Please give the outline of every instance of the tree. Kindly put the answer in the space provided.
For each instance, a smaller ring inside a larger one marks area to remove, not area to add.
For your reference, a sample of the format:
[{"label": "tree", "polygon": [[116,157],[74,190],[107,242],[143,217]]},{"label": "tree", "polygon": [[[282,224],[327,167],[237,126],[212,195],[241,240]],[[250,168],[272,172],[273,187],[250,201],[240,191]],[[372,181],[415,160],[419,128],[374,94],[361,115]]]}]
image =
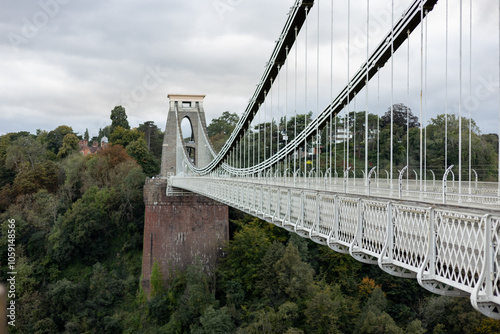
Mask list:
[{"label": "tree", "polygon": [[226,282],[233,281],[240,283],[246,294],[251,295],[255,293],[255,289],[262,267],[262,259],[271,243],[267,235],[259,228],[253,224],[244,225],[240,231],[235,233],[234,237],[225,248],[225,252],[228,254],[223,261],[220,269],[220,273]]},{"label": "tree", "polygon": [[23,168],[16,176],[13,185],[14,194],[18,195],[35,193],[41,189],[45,189],[52,193],[57,191],[58,187],[59,166],[52,161],[48,161],[35,164],[34,168]]},{"label": "tree", "polygon": [[153,121],[148,121],[140,125],[137,129],[140,132],[144,133],[144,137],[146,141],[148,149],[151,151],[156,158],[161,158],[163,141],[163,133],[160,128],[155,125]]},{"label": "tree", "polygon": [[[427,137],[427,165],[432,168],[435,172],[442,173],[451,164],[457,166],[459,158],[458,150],[459,142],[459,118],[453,114],[449,115],[446,123],[446,115],[442,114],[431,120],[426,129]],[[471,157],[471,162],[472,168],[476,170],[481,180],[489,181],[496,180],[497,176],[498,161],[497,148],[494,141],[493,143],[490,137],[481,135],[480,131],[474,120],[470,120],[471,128],[471,144],[472,148]],[[462,162],[464,163],[469,160],[468,137],[469,139],[469,119],[462,117]],[[445,137],[442,130],[447,126],[448,129],[447,142],[448,155],[448,166],[444,166],[445,146]],[[468,174],[463,173],[462,178],[468,180]],[[474,180],[474,174],[471,179]]]},{"label": "tree", "polygon": [[184,328],[188,328],[195,323],[194,319],[198,319],[209,306],[216,306],[217,303],[214,296],[209,289],[209,277],[203,270],[201,263],[200,261],[189,266],[186,271],[186,285],[184,291],[179,300],[179,306],[176,312],[178,314],[171,316],[177,318]]},{"label": "tree", "polygon": [[253,334],[267,333],[288,334],[295,333],[293,334],[304,333],[299,329],[292,327],[294,322],[299,318],[299,308],[297,304],[292,302],[285,302],[277,308],[277,310],[268,307],[259,309],[259,310],[253,313],[254,321],[245,327],[242,327],[238,333]]},{"label": "tree", "polygon": [[150,298],[156,297],[156,296],[161,294],[165,291],[164,282],[158,261],[156,259],[151,270],[150,284],[151,288],[150,294]]},{"label": "tree", "polygon": [[84,140],[86,140],[88,142],[90,138],[89,135],[88,128],[86,128],[86,130],[84,134]]},{"label": "tree", "polygon": [[289,242],[283,256],[273,267],[276,272],[279,289],[285,293],[290,299],[295,300],[306,297],[312,290],[313,279],[314,271],[308,263],[302,262],[298,249],[292,242]]},{"label": "tree", "polygon": [[51,151],[55,154],[57,155],[59,151],[59,150],[63,145],[63,140],[66,135],[71,133],[74,134],[73,130],[70,126],[62,125],[51,131],[50,131],[44,139],[45,140],[47,141],[47,149]]},{"label": "tree", "polygon": [[[404,133],[406,133],[407,124],[409,128],[419,127],[421,125],[418,121],[418,117],[414,115],[409,107],[405,106],[402,102],[398,104],[394,104],[392,108],[393,110],[393,124],[403,128]],[[381,117],[381,127],[383,128],[387,126],[390,126],[391,122],[391,108],[389,107],[387,112]]]},{"label": "tree", "polygon": [[159,160],[154,157],[151,151],[148,150],[146,142],[143,138],[140,138],[127,145],[126,149],[128,154],[137,161],[138,164],[142,167],[145,174],[150,177],[158,174],[160,169],[160,164]]},{"label": "tree", "polygon": [[66,157],[68,155],[72,152],[78,150],[79,139],[77,138],[75,134],[71,133],[68,133],[63,139],[63,144],[59,151],[57,155],[57,157],[62,158]]},{"label": "tree", "polygon": [[366,302],[362,312],[358,318],[355,333],[378,333],[403,334],[403,330],[397,326],[395,322],[389,314],[385,312],[387,305],[387,301],[383,292],[378,286],[373,291],[371,296]]},{"label": "tree", "polygon": [[234,332],[235,326],[228,311],[227,307],[216,309],[211,305],[205,309],[203,314],[200,318],[200,326],[194,326],[190,329],[192,334],[203,334],[207,333],[216,334],[226,334]]},{"label": "tree", "polygon": [[330,286],[325,286],[324,288],[316,292],[306,303],[306,308],[304,312],[307,324],[313,329],[314,333],[340,333],[339,329],[337,325],[341,311],[343,299],[339,286],[335,287],[336,291],[335,293]]},{"label": "tree", "polygon": [[119,126],[125,129],[130,129],[129,122],[128,124],[125,108],[121,106],[116,106],[111,112],[110,118],[112,121],[110,132],[111,133]]},{"label": "tree", "polygon": [[257,282],[256,289],[261,292],[271,306],[275,307],[282,303],[286,300],[286,295],[279,289],[279,285],[277,279],[277,274],[275,268],[276,263],[282,258],[285,252],[285,246],[280,242],[274,241],[270,246],[262,259],[262,268],[259,273],[259,281]]},{"label": "tree", "polygon": [[306,125],[310,124],[312,121],[312,112],[307,113],[309,114],[299,114],[290,118],[287,122],[287,129],[288,141],[292,140],[302,132],[306,127]]},{"label": "tree", "polygon": [[207,128],[207,133],[210,140],[215,150],[218,151],[222,148],[225,143],[229,138],[238,121],[239,121],[239,116],[235,113],[231,113],[228,111],[226,111],[218,118],[213,119]]},{"label": "tree", "polygon": [[36,164],[42,162],[44,159],[44,145],[38,140],[31,136],[24,136],[20,137],[10,144],[6,150],[5,157],[5,166],[10,169],[19,172],[28,165],[32,170]]},{"label": "tree", "polygon": [[226,111],[218,118],[213,119],[207,128],[207,133],[209,137],[222,133],[225,135],[230,135],[239,120],[239,116],[235,113],[231,113],[228,111]]},{"label": "tree", "polygon": [[71,209],[58,219],[49,237],[52,258],[59,263],[66,263],[74,261],[78,259],[86,263],[94,263],[96,259],[100,259],[104,255],[109,247],[110,238],[114,233],[113,218],[109,215],[116,203],[115,191],[112,189],[92,187],[78,200],[72,205]]},{"label": "tree", "polygon": [[138,140],[138,139],[143,137],[143,133],[140,132],[136,129],[126,129],[120,126],[116,126],[111,134],[109,139],[111,144],[114,145],[120,145],[126,148],[131,142]]}]

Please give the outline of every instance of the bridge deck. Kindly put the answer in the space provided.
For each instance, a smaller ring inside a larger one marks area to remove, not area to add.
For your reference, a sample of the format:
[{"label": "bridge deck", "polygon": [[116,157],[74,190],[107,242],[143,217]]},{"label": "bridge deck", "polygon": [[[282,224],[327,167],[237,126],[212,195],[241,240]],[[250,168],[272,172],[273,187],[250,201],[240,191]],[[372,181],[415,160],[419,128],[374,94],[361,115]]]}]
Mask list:
[{"label": "bridge deck", "polygon": [[472,207],[420,201],[418,197],[402,199],[382,195],[390,194],[391,190],[380,188],[369,196],[354,191],[364,189],[361,185],[350,185],[347,193],[335,190],[344,187],[328,181],[321,184],[315,180],[290,180],[282,179],[187,177],[176,176],[169,180],[170,186],[198,193],[234,207],[343,253],[348,253],[359,261],[376,264],[383,270],[396,276],[417,278],[421,285],[434,293],[458,296],[469,295],[474,306],[483,313],[491,317],[500,318],[500,256],[499,252],[500,236],[500,212],[497,206],[494,210],[476,206]]}]

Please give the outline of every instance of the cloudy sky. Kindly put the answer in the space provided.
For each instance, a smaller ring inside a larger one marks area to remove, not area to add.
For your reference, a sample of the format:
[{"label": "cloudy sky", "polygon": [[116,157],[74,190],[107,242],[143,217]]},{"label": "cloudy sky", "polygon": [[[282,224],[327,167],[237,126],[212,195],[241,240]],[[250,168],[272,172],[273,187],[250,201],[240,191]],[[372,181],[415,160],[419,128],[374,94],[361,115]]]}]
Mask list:
[{"label": "cloudy sky", "polygon": [[[266,62],[283,27],[293,0],[191,0],[187,1],[159,0],[109,0],[105,1],[49,0],[30,1],[3,0],[0,4],[0,134],[24,130],[35,133],[36,129],[51,130],[60,125],[68,125],[81,135],[87,127],[91,135],[97,135],[98,129],[110,124],[109,114],[115,105],[125,105],[131,127],[150,120],[163,128],[166,120],[169,93],[206,94],[205,109],[209,121],[226,110],[241,114],[261,77]],[[498,130],[498,14],[490,8],[492,1],[478,0],[474,11],[475,33],[479,35],[496,27],[487,39],[474,38],[474,59],[487,58],[474,63],[475,69],[485,68],[472,78],[473,119],[477,119],[484,133]],[[353,2],[352,55],[350,74],[354,73],[366,53],[363,40],[363,2]],[[386,16],[387,1],[374,1],[370,50],[386,31],[390,22]],[[443,26],[439,35],[430,34],[429,57],[443,59]],[[337,39],[345,38],[346,26],[346,5],[338,5],[335,19]],[[396,62],[396,76],[406,76],[406,57],[403,53]],[[435,14],[430,29],[443,24],[444,1],[440,1],[441,8]],[[327,47],[329,19],[322,23],[327,31],[321,35],[321,50],[326,54],[331,51]],[[419,48],[411,51],[412,72],[417,67]],[[330,63],[322,56],[320,75],[330,72]],[[429,92],[442,90],[443,82],[436,79],[429,86]],[[335,63],[345,57],[345,47],[337,47]],[[326,104],[330,89],[323,85],[321,106]],[[443,110],[429,101],[430,116]],[[416,80],[412,79],[412,95],[418,96]],[[396,1],[397,7],[405,8],[409,0]],[[442,73],[442,63],[430,64],[430,73],[436,65]],[[340,70],[336,75],[345,79],[347,70]],[[416,33],[411,45],[416,47],[419,37]],[[456,49],[450,55],[450,62],[456,59]],[[329,12],[331,8],[324,4],[321,12]],[[312,41],[317,37],[310,37],[309,45],[314,49]],[[371,92],[369,104],[373,104],[374,96]],[[315,68],[314,60],[310,61],[309,67]],[[451,75],[450,81],[456,82],[456,76]],[[359,100],[359,108],[367,103]],[[309,29],[313,31],[315,24],[311,23]],[[338,88],[346,83],[341,79]]]}]

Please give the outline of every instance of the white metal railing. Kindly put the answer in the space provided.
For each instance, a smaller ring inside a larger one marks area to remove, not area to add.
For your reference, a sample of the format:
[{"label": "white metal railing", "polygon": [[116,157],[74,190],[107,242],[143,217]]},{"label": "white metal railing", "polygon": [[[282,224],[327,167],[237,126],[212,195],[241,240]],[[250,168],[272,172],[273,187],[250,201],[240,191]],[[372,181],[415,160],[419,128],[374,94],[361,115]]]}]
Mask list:
[{"label": "white metal railing", "polygon": [[360,194],[298,188],[296,182],[250,178],[188,177],[176,176],[169,179],[172,187],[186,190],[212,198],[323,244],[337,251],[350,254],[359,261],[376,264],[383,270],[395,276],[417,278],[421,285],[432,292],[445,295],[469,295],[474,308],[489,316],[500,319],[500,211],[493,210],[427,203],[372,196],[377,191],[371,190],[371,197]]}]

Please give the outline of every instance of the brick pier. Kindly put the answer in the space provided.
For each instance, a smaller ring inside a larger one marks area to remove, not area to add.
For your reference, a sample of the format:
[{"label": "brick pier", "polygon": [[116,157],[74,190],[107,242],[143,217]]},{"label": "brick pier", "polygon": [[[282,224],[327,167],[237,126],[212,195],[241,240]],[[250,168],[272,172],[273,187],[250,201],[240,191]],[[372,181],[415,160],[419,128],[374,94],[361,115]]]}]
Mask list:
[{"label": "brick pier", "polygon": [[150,291],[150,280],[153,263],[157,260],[165,282],[178,270],[183,270],[196,259],[200,259],[206,270],[212,272],[218,260],[222,254],[222,247],[229,238],[228,223],[228,206],[205,197],[189,193],[167,194],[167,179],[148,179],[144,187],[145,215],[143,255],[142,271],[143,277],[141,283],[148,296]]}]

